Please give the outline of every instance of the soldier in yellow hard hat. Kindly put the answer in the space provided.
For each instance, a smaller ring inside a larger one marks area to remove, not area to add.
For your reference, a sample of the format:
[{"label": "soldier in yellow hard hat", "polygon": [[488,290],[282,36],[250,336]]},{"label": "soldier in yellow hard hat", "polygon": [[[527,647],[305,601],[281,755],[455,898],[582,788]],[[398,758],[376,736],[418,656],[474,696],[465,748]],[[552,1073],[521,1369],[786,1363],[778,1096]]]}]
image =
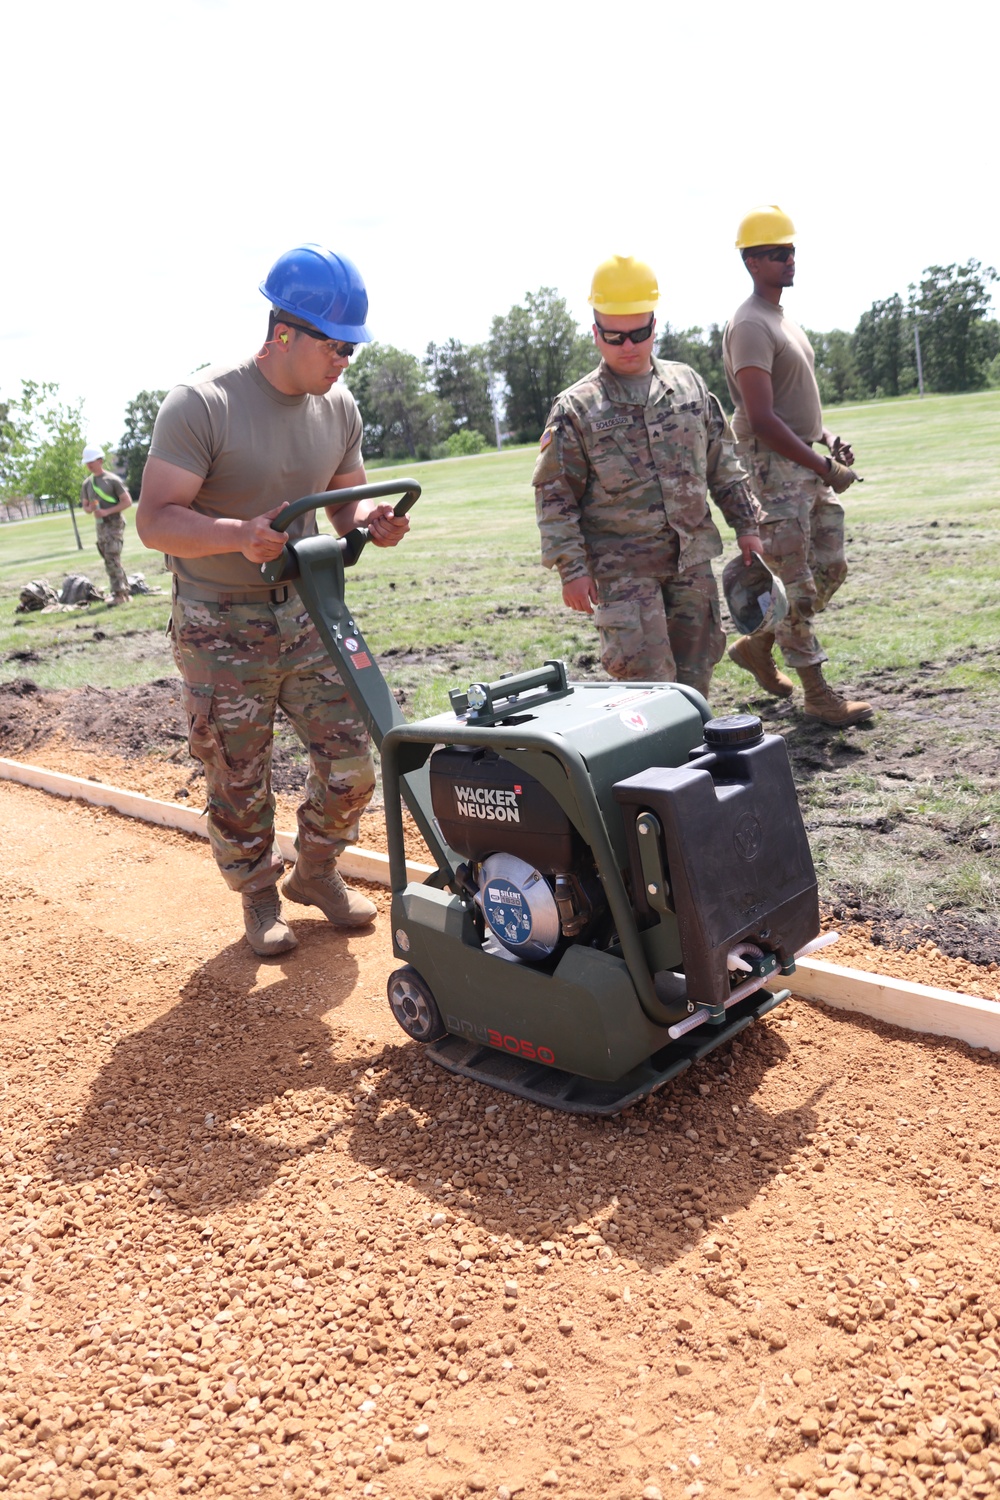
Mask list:
[{"label": "soldier in yellow hard hat", "polygon": [[[724,331],[723,351],[727,382],[735,406],[734,425],[741,457],[764,513],[760,534],[768,564],[784,583],[788,598],[788,615],[774,628],[742,637],[729,650],[730,658],[775,697],[791,697],[794,683],[777,668],[771,654],[775,641],[803,684],[805,715],[832,726],[852,725],[873,716],[869,703],[846,699],[825,682],[821,665],[828,659],[816,636],[813,621],[848,575],[844,547],[844,509],[837,499],[855,480],[852,449],[831,433],[824,423],[811,346],[803,330],[783,312],[781,293],[793,285],[795,270],[795,227],[790,217],[774,204],[750,211],[740,223],[736,243],[753,282],[753,294],[739,307]],[[830,451],[825,455],[815,451],[818,442]]]},{"label": "soldier in yellow hard hat", "polygon": [[722,541],[707,504],[709,493],[735,531],[745,562],[761,551],[758,529],[759,510],[735,453],[734,438],[716,398],[689,366],[653,358],[658,284],[651,267],[632,257],[613,256],[596,268],[591,289],[594,340],[601,359],[597,368],[557,397],[549,414],[533,476],[544,564],[560,573],[564,603],[575,610],[596,616],[604,668],[612,678],[679,682],[708,695],[712,673],[725,648],[718,591],[710,560],[722,552]]}]

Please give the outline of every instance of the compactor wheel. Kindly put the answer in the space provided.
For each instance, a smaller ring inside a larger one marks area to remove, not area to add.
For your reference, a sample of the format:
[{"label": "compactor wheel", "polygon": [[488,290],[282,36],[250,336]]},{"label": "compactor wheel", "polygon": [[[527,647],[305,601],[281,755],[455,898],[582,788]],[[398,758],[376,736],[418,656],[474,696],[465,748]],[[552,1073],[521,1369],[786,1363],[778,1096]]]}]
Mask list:
[{"label": "compactor wheel", "polygon": [[443,1038],[447,1032],[433,994],[419,973],[412,967],[406,966],[393,972],[388,979],[387,996],[395,1019],[407,1035],[417,1042],[427,1043]]}]

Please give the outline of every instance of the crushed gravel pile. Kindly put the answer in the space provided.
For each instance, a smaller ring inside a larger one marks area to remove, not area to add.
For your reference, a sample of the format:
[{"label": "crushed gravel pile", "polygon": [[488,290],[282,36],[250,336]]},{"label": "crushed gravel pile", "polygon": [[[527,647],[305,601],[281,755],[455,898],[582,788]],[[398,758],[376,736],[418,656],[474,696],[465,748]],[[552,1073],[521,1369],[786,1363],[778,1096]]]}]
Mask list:
[{"label": "crushed gravel pile", "polygon": [[[132,1495],[442,1497],[611,1497],[978,1496],[1000,1493],[1000,1300],[995,1273],[1000,1100],[997,1056],[793,1001],[631,1113],[613,1121],[573,1120],[449,1078],[395,1029],[383,997],[391,960],[384,912],[373,931],[344,935],[296,913],[300,948],[279,962],[256,961],[239,939],[238,907],[199,842],[0,783],[10,867],[0,900],[4,1053],[0,1147],[0,1492],[35,1500]],[[946,986],[957,961],[926,955],[909,977]],[[860,964],[855,945],[837,959]]]}]

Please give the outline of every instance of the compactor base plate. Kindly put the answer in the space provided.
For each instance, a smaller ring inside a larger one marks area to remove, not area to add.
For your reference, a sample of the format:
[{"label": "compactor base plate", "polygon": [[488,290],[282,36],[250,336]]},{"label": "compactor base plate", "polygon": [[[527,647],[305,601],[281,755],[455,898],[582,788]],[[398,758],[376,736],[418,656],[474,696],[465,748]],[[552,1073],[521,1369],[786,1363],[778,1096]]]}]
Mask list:
[{"label": "compactor base plate", "polygon": [[512,1094],[540,1106],[580,1115],[614,1116],[662,1088],[669,1081],[776,1007],[788,994],[787,990],[774,995],[763,989],[727,1011],[724,1023],[716,1027],[706,1023],[664,1048],[614,1082],[596,1081],[537,1063],[451,1035],[427,1045],[427,1055],[449,1072]]}]

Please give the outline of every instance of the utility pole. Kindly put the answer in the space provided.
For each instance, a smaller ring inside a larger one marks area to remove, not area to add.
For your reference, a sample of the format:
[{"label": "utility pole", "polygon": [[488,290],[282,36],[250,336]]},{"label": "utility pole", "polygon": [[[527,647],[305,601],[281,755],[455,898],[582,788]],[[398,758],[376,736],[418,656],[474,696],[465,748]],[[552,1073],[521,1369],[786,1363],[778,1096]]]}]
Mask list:
[{"label": "utility pole", "polygon": [[914,321],[914,335],[919,397],[923,399],[924,389],[919,331],[916,318]]},{"label": "utility pole", "polygon": [[83,550],[83,546],[77,524],[75,513],[75,506],[72,498],[69,502],[69,507],[71,519],[77,544],[78,550]]},{"label": "utility pole", "polygon": [[[83,545],[78,528],[75,513],[75,508],[72,499],[70,499],[68,505],[78,550],[83,550]],[[43,495],[38,497],[41,502],[52,501],[54,497],[50,495]]]},{"label": "utility pole", "polygon": [[491,408],[494,423],[496,447],[498,451],[502,451],[502,437],[494,376],[490,366],[487,362],[486,366],[488,381],[488,389]]}]

